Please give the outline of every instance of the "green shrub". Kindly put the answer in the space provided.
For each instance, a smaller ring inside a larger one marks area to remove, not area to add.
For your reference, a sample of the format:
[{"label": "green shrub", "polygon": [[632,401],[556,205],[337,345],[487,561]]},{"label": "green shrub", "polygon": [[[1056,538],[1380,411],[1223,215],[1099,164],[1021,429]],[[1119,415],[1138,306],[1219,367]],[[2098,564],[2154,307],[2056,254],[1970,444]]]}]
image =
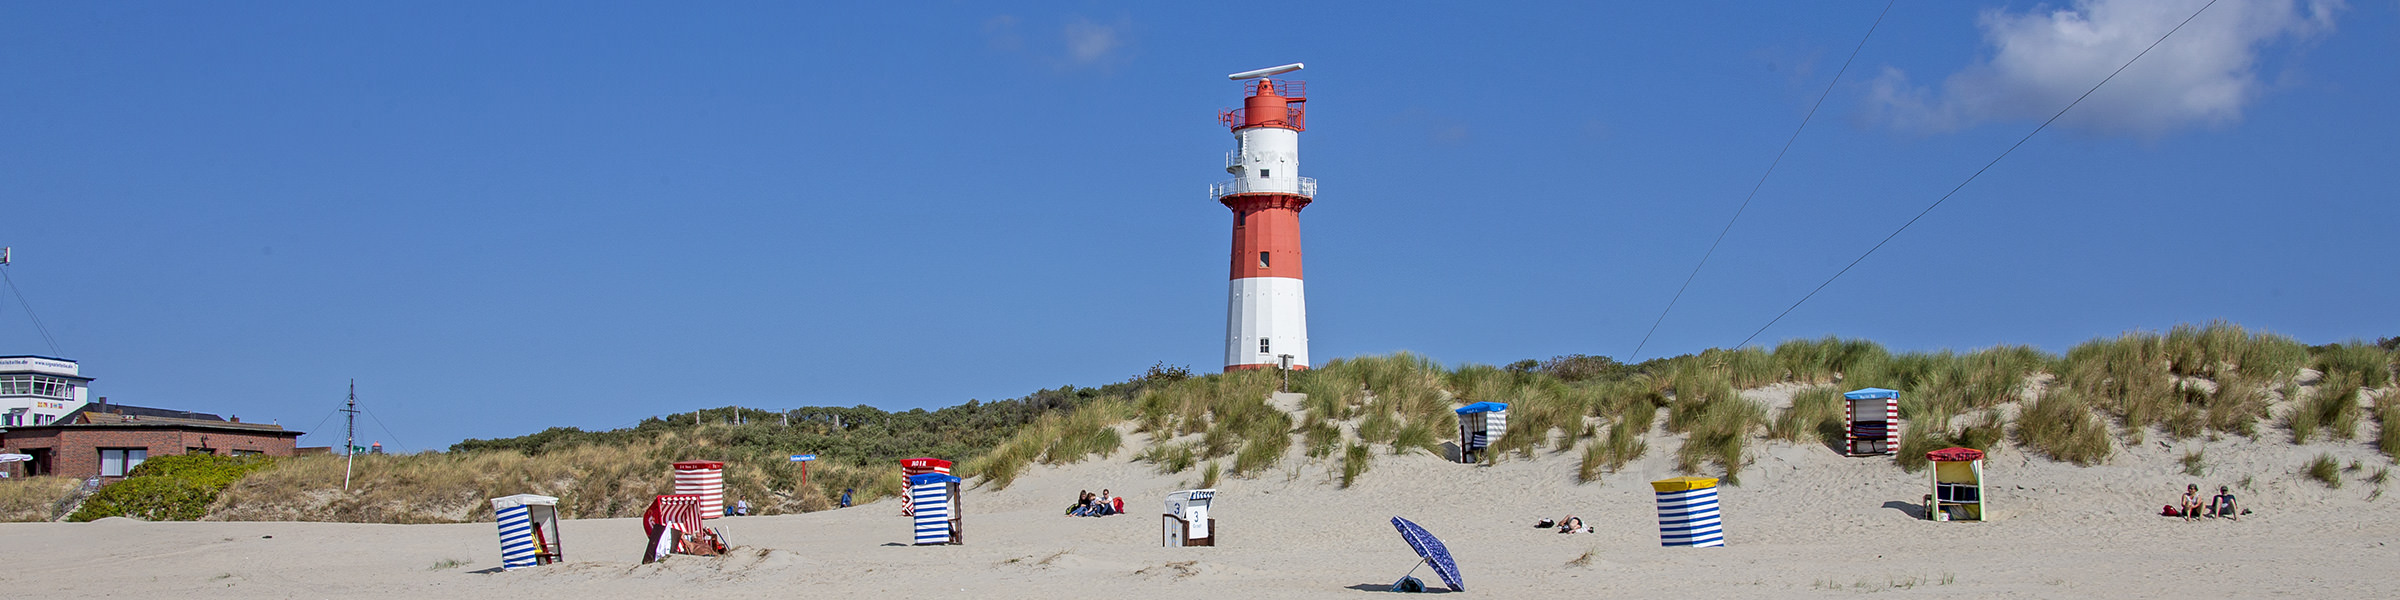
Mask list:
[{"label": "green shrub", "polygon": [[127,477],[94,493],[68,520],[80,522],[115,516],[121,516],[153,521],[196,520],[206,515],[209,507],[222,491],[248,474],[273,464],[273,459],[261,456],[228,457],[209,454],[186,454],[148,459],[129,473]]},{"label": "green shrub", "polygon": [[2020,413],[2017,421],[2016,438],[2019,445],[2055,460],[2085,466],[2095,465],[2106,461],[2114,451],[2104,423],[2094,414],[2081,393],[2070,389],[2054,389],[2037,399]]}]

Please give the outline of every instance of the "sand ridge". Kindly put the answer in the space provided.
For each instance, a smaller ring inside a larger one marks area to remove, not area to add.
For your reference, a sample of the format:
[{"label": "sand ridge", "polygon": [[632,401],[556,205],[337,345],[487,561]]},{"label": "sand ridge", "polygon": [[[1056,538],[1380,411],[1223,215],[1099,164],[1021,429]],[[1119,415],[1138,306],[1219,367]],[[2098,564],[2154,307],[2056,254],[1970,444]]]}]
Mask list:
[{"label": "sand ridge", "polygon": [[[2390,597],[2385,572],[2400,561],[2400,521],[2361,472],[2338,491],[2301,476],[2300,465],[2321,452],[2377,469],[2390,462],[2362,442],[2290,444],[2278,439],[2150,440],[2091,468],[2051,462],[2003,446],[1987,462],[1994,522],[1937,524],[1917,517],[1926,475],[1904,473],[1887,458],[1842,458],[1820,444],[1759,443],[1739,485],[1722,489],[1728,548],[1660,548],[1648,481],[1671,476],[1675,437],[1655,434],[1645,457],[1593,484],[1574,482],[1576,456],[1542,453],[1489,466],[1456,464],[1428,454],[1379,455],[1355,488],[1336,490],[1334,464],[1293,455],[1258,477],[1219,482],[1220,547],[1161,548],[1159,509],[1165,493],[1195,486],[1198,471],[1164,475],[1132,457],[1151,440],[1132,433],[1116,454],[1073,465],[1034,467],[1007,490],[972,485],[965,493],[966,545],[915,548],[894,500],[810,514],[717,519],[736,547],[725,556],[637,564],[643,539],[636,519],[569,520],[562,525],[569,563],[496,573],[498,547],[493,524],[401,525],[269,522],[0,523],[0,545],[18,549],[0,582],[13,598],[240,597],[577,599],[703,593],[712,598],[786,598],[798,595],[1007,598],[1128,597],[1201,594],[1272,598],[1354,597],[1381,590],[1418,560],[1387,522],[1402,515],[1438,534],[1457,555],[1471,594],[1500,597],[1648,595],[1669,586],[1711,597],[1847,597],[1886,591],[1952,597]],[[2154,515],[2186,483],[2234,485],[2247,477],[2251,487],[2236,490],[2256,512],[2239,522],[2188,522]],[[1126,497],[1131,514],[1097,519],[1061,516],[1077,491],[1104,489]],[[1531,527],[1534,520],[1578,515],[1598,531],[1567,536]],[[2179,458],[2194,449],[2207,456],[2209,476],[2184,476]],[[1744,392],[1771,406],[1788,399],[1789,389]]]}]

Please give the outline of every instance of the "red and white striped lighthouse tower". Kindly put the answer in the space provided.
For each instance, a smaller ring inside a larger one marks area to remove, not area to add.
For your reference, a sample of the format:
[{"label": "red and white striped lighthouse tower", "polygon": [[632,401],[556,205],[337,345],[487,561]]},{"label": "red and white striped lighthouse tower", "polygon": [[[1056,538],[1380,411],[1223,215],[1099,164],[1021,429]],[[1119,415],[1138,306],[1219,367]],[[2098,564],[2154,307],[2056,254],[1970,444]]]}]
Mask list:
[{"label": "red and white striped lighthouse tower", "polygon": [[1299,214],[1316,195],[1316,181],[1299,175],[1298,134],[1305,129],[1304,82],[1275,79],[1271,76],[1300,69],[1303,65],[1296,64],[1229,75],[1231,79],[1244,82],[1246,97],[1242,108],[1224,111],[1219,119],[1235,136],[1238,148],[1227,154],[1226,169],[1233,177],[1210,186],[1210,196],[1234,212],[1225,370],[1270,368],[1287,363],[1293,368],[1307,368],[1309,362],[1300,237]]}]

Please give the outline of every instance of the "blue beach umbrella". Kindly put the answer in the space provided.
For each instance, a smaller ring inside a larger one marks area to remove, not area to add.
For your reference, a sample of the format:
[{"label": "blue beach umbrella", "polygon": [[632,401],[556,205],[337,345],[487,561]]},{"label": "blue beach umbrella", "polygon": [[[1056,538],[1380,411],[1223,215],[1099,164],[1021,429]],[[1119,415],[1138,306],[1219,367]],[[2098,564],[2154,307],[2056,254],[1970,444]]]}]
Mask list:
[{"label": "blue beach umbrella", "polygon": [[[1391,522],[1403,538],[1422,558],[1418,566],[1430,565],[1451,591],[1464,592],[1462,576],[1450,553],[1440,541],[1419,525],[1400,517],[1394,517]],[[1416,570],[1412,567],[1411,574]]]}]

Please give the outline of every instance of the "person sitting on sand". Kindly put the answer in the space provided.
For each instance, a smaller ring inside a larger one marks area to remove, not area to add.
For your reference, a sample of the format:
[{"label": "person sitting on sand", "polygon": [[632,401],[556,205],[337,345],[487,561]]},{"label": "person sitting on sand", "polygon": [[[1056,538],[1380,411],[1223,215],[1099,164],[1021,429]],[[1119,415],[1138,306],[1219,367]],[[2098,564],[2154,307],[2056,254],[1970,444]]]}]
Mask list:
[{"label": "person sitting on sand", "polygon": [[1087,490],[1079,491],[1077,504],[1069,510],[1069,516],[1087,516],[1092,507],[1092,503],[1094,498],[1093,494]]},{"label": "person sitting on sand", "polygon": [[1568,515],[1560,520],[1558,524],[1559,533],[1590,533],[1589,528],[1584,525],[1580,518],[1572,515]]},{"label": "person sitting on sand", "polygon": [[2199,518],[2202,507],[2197,484],[2188,484],[2187,489],[2180,501],[2181,514],[2186,521],[2195,521]]},{"label": "person sitting on sand", "polygon": [[1110,489],[1103,489],[1095,499],[1092,516],[1105,516],[1114,513],[1111,501]]},{"label": "person sitting on sand", "polygon": [[2221,516],[2238,521],[2239,510],[2234,495],[2230,494],[2228,486],[2220,486],[2219,493],[2211,499],[2209,510],[2209,515],[2213,517]]}]

